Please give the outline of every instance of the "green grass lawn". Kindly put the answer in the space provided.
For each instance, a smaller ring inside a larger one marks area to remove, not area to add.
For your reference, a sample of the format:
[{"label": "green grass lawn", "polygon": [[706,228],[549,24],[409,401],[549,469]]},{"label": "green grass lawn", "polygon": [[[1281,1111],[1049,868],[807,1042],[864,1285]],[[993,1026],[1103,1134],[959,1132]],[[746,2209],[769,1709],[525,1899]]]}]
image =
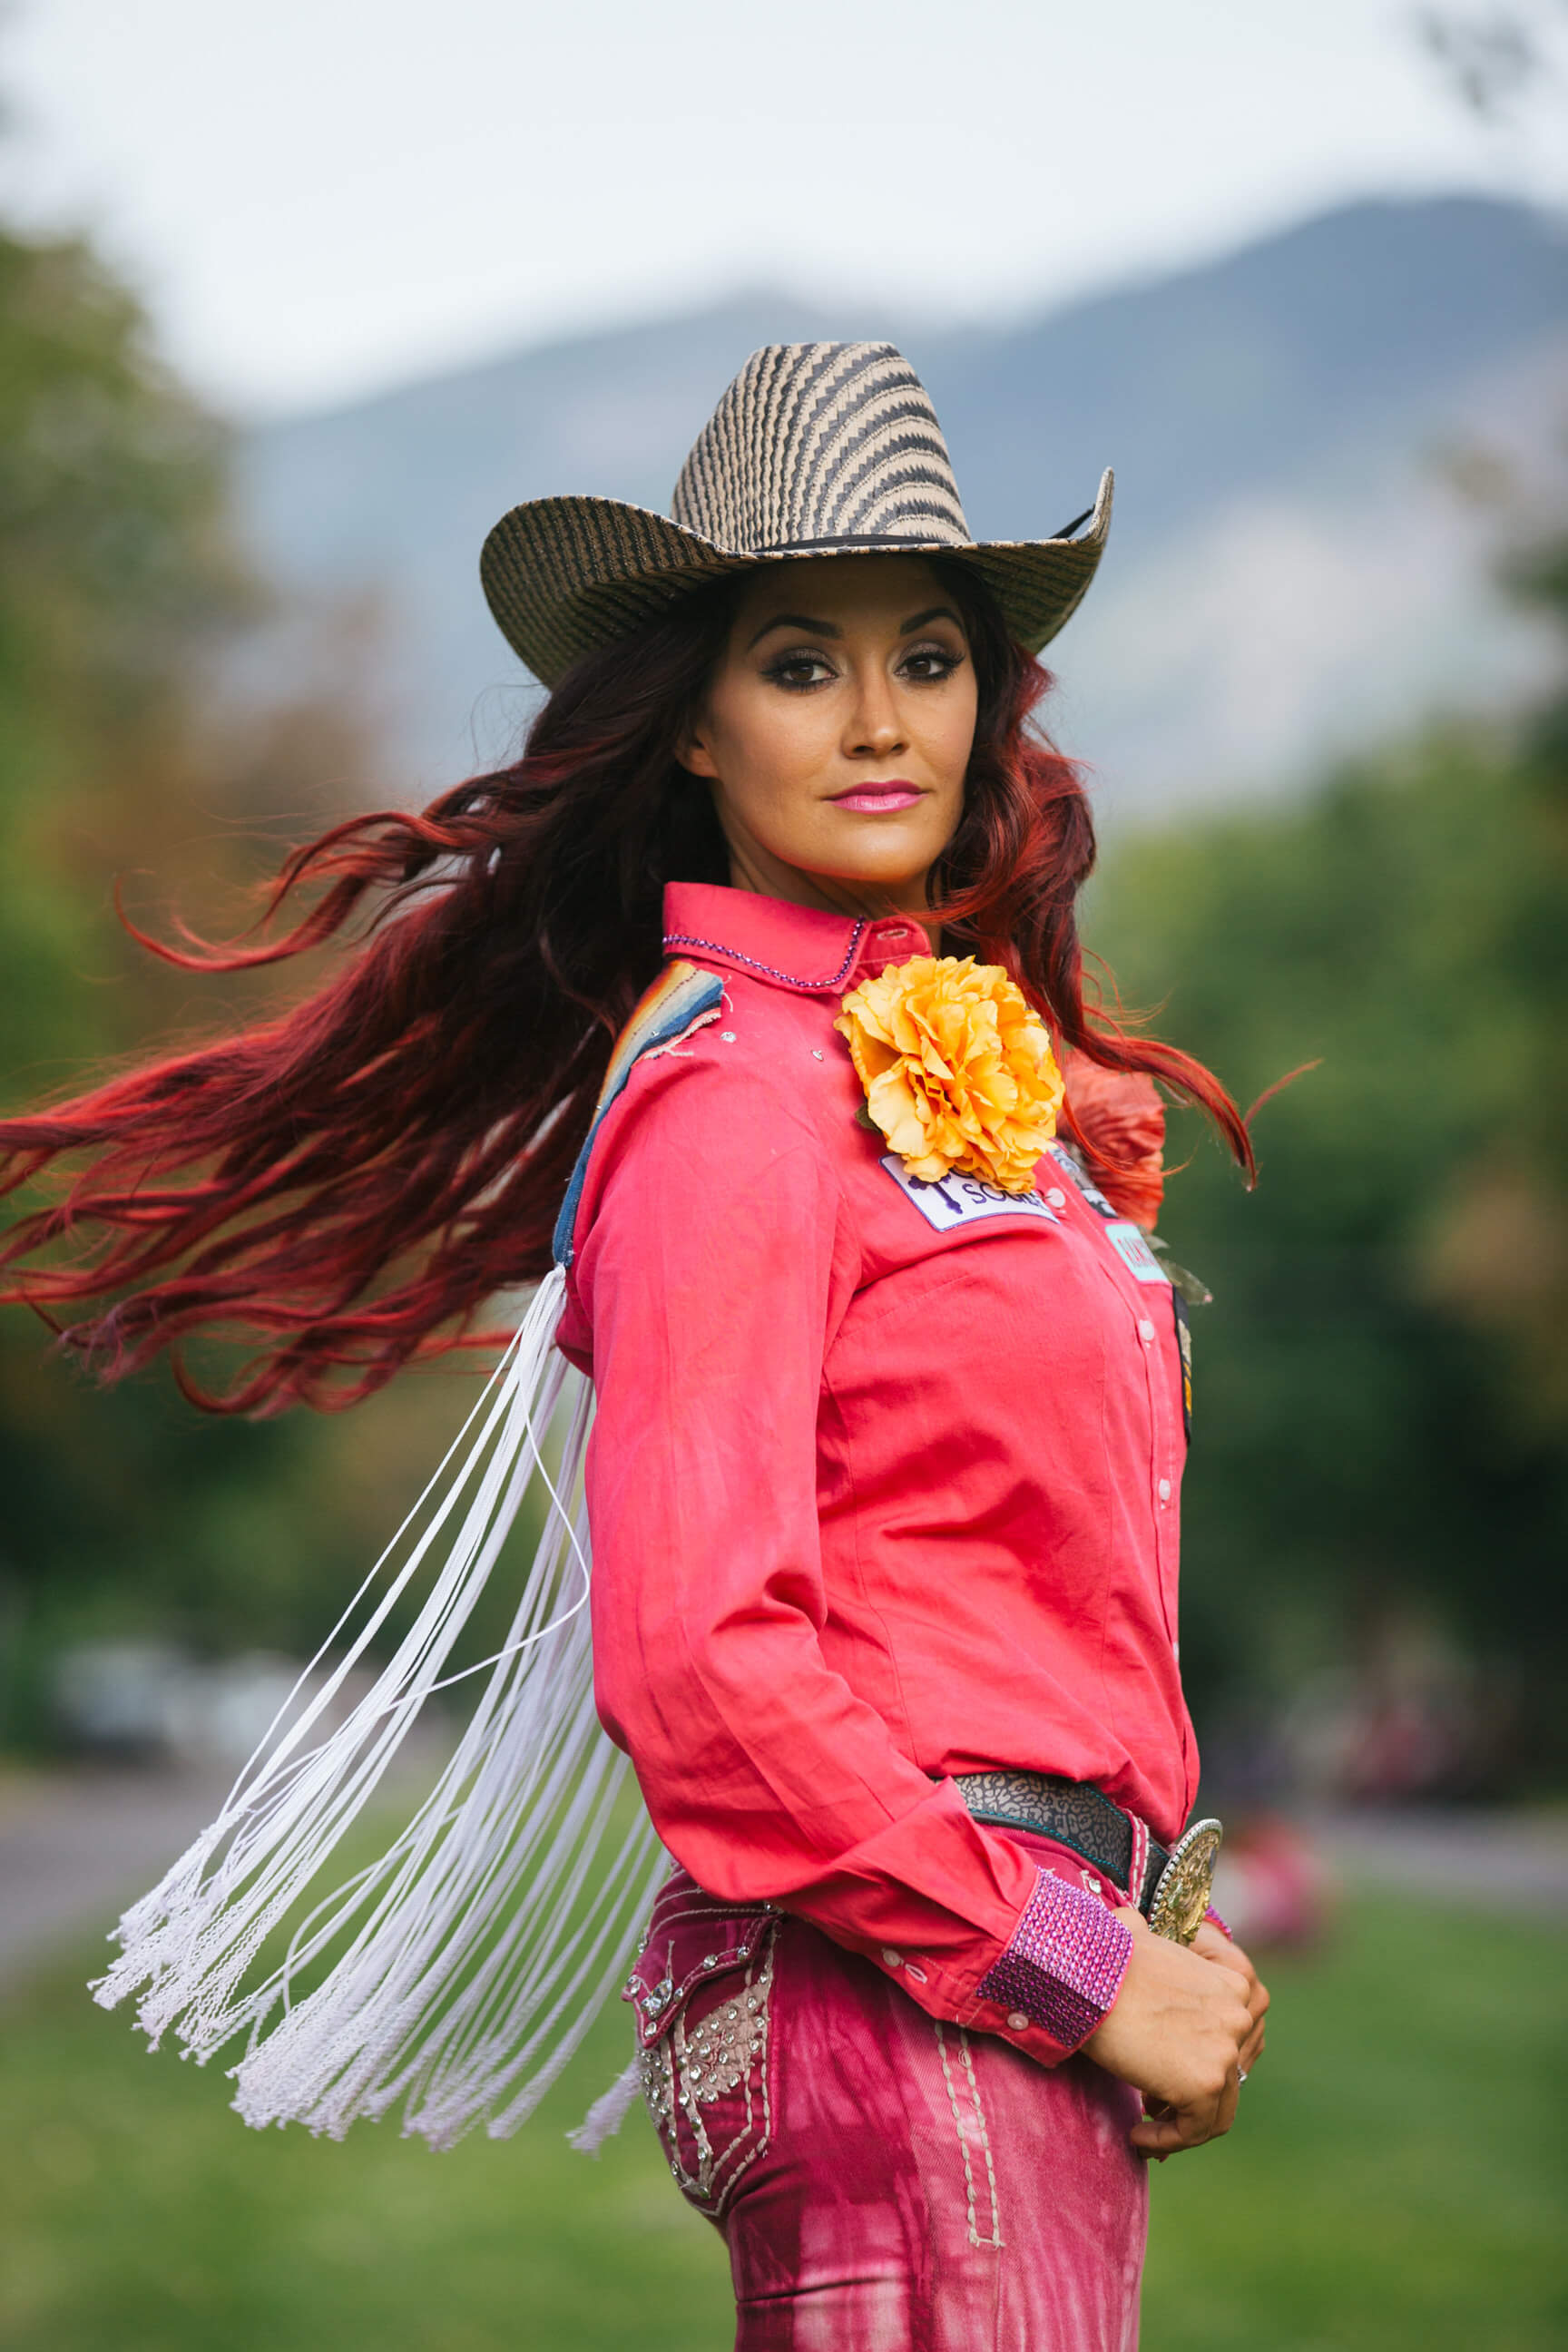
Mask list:
[{"label": "green grass lawn", "polygon": [[[624,2011],[608,2019],[542,2113],[511,2143],[468,2142],[445,2157],[362,2125],[342,2147],[241,2126],[220,2074],[145,2053],[122,2019],[96,2011],[79,1987],[96,1956],[88,1951],[0,2005],[0,2200],[5,2243],[0,2340],[7,2352],[493,2352],[721,2351],[731,2336],[723,2250],[672,2189],[638,2110],[597,2161],[576,2157],[560,2137],[621,2062]],[[1563,1936],[1549,1927],[1479,1916],[1456,1922],[1426,1906],[1354,1903],[1321,1955],[1275,1963],[1270,2047],[1230,2140],[1156,2169],[1144,2352],[1542,2352],[1568,2341],[1560,2241]]]}]

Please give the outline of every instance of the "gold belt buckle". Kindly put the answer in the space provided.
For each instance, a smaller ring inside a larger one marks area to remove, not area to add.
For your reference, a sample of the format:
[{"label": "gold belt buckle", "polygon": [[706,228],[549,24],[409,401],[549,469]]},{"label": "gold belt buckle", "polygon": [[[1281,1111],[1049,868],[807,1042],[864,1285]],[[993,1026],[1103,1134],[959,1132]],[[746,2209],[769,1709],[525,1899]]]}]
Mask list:
[{"label": "gold belt buckle", "polygon": [[1172,1851],[1157,1882],[1150,1904],[1147,1919],[1153,1932],[1184,1946],[1191,1944],[1209,1906],[1216,1859],[1223,1839],[1223,1825],[1217,1819],[1208,1818],[1194,1824],[1184,1832]]}]

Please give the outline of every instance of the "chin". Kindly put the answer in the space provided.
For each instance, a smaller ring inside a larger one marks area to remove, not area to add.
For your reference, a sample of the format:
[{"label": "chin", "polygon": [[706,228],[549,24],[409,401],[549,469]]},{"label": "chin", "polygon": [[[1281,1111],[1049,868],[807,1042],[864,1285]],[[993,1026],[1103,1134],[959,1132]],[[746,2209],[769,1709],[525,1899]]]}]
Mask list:
[{"label": "chin", "polygon": [[942,856],[946,843],[929,844],[888,839],[880,842],[861,841],[834,845],[836,854],[829,852],[809,861],[809,869],[848,884],[900,892],[920,885]]}]

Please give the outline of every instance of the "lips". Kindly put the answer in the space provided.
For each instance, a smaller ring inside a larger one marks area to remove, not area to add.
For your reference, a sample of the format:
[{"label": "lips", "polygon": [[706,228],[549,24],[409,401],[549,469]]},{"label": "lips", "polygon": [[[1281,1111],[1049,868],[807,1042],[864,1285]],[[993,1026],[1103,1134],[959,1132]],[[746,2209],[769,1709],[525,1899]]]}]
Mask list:
[{"label": "lips", "polygon": [[899,812],[912,806],[922,795],[920,789],[905,780],[895,780],[860,784],[831,797],[833,805],[857,813],[878,814]]}]

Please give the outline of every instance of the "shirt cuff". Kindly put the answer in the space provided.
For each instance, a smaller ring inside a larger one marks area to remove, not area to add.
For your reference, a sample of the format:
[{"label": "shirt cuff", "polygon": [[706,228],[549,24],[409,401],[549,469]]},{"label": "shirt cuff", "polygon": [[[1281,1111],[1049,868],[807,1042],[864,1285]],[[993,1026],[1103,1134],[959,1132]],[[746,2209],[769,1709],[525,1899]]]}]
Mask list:
[{"label": "shirt cuff", "polygon": [[979,1997],[1009,2011],[1008,2026],[1037,2025],[1068,2053],[1077,2050],[1097,2028],[1117,1998],[1132,1949],[1130,1929],[1100,1900],[1044,1869],[1037,1869],[1036,1885],[1006,1948],[992,1965],[977,1989]]}]

